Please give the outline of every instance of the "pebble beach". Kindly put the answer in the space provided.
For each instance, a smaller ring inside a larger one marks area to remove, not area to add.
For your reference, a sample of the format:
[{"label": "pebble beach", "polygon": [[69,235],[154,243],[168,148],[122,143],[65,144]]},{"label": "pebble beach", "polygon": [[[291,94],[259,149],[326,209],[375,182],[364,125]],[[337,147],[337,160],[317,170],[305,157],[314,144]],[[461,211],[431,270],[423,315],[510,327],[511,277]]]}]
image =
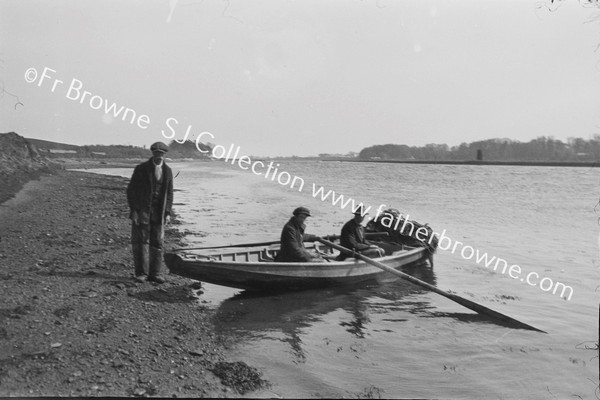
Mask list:
[{"label": "pebble beach", "polygon": [[[63,170],[28,182],[17,192],[19,185],[12,186],[13,193],[2,193],[11,198],[0,205],[0,284],[1,288],[0,327],[0,396],[91,396],[236,397],[253,389],[252,382],[261,385],[260,373],[246,364],[225,359],[228,338],[214,333],[211,321],[212,312],[198,300],[202,290],[200,283],[172,275],[167,275],[168,282],[160,286],[149,282],[138,283],[133,280],[129,236],[130,225],[125,194],[128,179]],[[166,247],[177,245],[177,230],[172,228],[166,233]]]}]

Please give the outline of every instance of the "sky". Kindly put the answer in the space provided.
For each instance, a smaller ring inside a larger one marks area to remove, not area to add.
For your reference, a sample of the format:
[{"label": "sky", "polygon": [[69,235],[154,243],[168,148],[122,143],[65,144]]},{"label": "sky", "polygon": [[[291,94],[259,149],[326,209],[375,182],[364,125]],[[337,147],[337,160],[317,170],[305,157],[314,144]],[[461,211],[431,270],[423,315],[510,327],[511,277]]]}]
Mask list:
[{"label": "sky", "polygon": [[142,146],[158,141],[190,139],[241,148],[241,154],[260,156],[307,156],[319,154],[357,152],[368,146],[387,143],[421,146],[430,143],[456,144],[494,138],[506,138],[526,142],[542,135],[565,141],[570,137],[590,138],[600,134],[600,8],[585,7],[575,0],[567,0],[552,12],[539,0],[118,0],[89,1],[71,0],[0,0],[0,132],[13,131],[26,137],[73,144],[120,144]]}]

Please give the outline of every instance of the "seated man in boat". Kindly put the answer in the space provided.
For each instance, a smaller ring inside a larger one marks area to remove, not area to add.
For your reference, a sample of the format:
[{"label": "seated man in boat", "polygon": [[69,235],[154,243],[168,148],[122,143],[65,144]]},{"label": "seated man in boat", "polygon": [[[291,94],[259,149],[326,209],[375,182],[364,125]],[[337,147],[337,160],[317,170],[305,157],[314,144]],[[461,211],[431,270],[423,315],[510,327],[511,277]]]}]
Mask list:
[{"label": "seated man in boat", "polygon": [[309,210],[304,207],[298,207],[293,211],[293,215],[283,228],[280,241],[280,249],[274,261],[285,262],[298,262],[315,261],[320,262],[324,260],[317,255],[312,254],[304,247],[304,241],[314,241],[317,236],[304,233],[305,227],[305,222],[306,218],[311,216]]},{"label": "seated man in boat", "polygon": [[[385,250],[379,247],[365,239],[364,227],[362,225],[363,220],[368,213],[364,211],[363,207],[359,206],[354,213],[354,218],[347,222],[342,228],[340,240],[340,245],[344,247],[368,257],[381,257],[385,255]],[[336,260],[342,261],[352,256],[352,253],[344,254],[342,251]]]}]

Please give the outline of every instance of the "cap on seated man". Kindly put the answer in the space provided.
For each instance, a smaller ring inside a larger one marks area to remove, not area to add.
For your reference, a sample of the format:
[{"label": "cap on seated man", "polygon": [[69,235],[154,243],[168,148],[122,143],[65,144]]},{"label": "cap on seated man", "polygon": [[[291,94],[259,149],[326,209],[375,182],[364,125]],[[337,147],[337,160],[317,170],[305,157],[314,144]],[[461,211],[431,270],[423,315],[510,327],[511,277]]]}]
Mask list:
[{"label": "cap on seated man", "polygon": [[[354,218],[348,221],[342,228],[340,240],[340,244],[344,247],[368,257],[381,257],[386,254],[383,249],[365,239],[364,227],[361,225],[368,212],[365,212],[363,207],[361,204],[354,212]],[[343,260],[352,255],[341,252],[337,260]]]},{"label": "cap on seated man", "polygon": [[311,217],[310,211],[305,207],[298,207],[293,211],[293,215],[285,225],[282,230],[280,242],[280,249],[274,261],[292,262],[313,261],[323,261],[319,257],[311,254],[304,246],[304,241],[312,241],[317,236],[304,233],[306,227],[305,222],[308,217]]}]

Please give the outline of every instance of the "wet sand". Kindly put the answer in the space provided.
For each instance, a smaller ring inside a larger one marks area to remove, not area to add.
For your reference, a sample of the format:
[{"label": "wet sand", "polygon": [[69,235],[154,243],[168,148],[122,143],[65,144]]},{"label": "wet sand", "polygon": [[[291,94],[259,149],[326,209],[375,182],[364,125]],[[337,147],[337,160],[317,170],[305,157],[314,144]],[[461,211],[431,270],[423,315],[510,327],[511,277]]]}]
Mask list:
[{"label": "wet sand", "polygon": [[[28,183],[14,197],[0,205],[0,299],[0,396],[96,396],[237,397],[238,384],[256,373],[251,369],[232,369],[225,386],[213,370],[222,378],[234,360],[225,360],[228,338],[214,333],[211,311],[197,301],[202,289],[198,282],[167,274],[168,283],[161,285],[133,282],[129,235],[130,228],[125,193],[127,179],[78,172],[60,171]],[[176,230],[171,228],[166,234],[167,248],[178,245]],[[6,187],[2,193],[6,198],[9,194]]]}]

